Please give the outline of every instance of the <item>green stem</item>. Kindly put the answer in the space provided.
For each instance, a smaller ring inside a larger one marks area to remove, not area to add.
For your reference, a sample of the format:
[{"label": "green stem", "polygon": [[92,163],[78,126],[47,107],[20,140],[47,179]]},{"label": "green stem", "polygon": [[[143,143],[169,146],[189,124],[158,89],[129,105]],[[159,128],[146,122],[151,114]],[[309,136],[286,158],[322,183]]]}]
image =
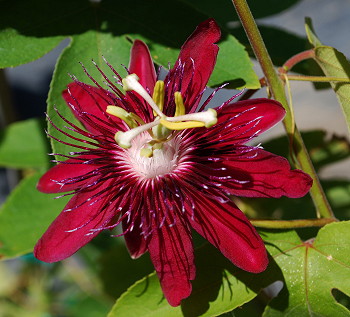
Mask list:
[{"label": "green stem", "polygon": [[300,81],[319,82],[336,82],[349,83],[350,81],[350,80],[346,78],[334,77],[316,76],[312,76],[296,75],[292,75],[288,74],[287,77],[289,80]]},{"label": "green stem", "polygon": [[308,219],[286,220],[250,220],[251,223],[256,227],[272,229],[293,229],[297,228],[316,227],[321,227],[327,224],[337,221],[336,219],[332,218],[322,218],[320,219]]},{"label": "green stem", "polygon": [[293,140],[293,148],[294,154],[301,168],[313,178],[313,185],[310,191],[311,196],[316,207],[317,217],[328,218],[334,217],[333,213],[323,190],[305,146],[300,133],[295,126],[285,93],[283,84],[274,68],[273,64],[269,55],[246,0],[232,0],[233,3],[249,40],[256,57],[259,62],[273,97],[283,105],[286,111],[286,115],[283,123],[286,131]]}]

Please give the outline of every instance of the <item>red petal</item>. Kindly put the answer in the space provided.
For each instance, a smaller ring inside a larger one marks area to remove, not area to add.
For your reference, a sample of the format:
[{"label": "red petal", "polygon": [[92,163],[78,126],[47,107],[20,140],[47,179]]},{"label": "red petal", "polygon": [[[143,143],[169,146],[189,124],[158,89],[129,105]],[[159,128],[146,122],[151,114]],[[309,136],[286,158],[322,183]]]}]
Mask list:
[{"label": "red petal", "polygon": [[260,149],[256,149],[240,157],[234,157],[229,161],[224,161],[216,164],[215,167],[226,168],[225,175],[232,175],[232,181],[223,183],[223,187],[231,194],[238,196],[255,197],[271,197],[278,198],[282,196],[286,196],[292,198],[298,198],[304,196],[309,190],[312,185],[312,180],[310,176],[299,170],[291,170],[288,161],[284,158]]},{"label": "red petal", "polygon": [[63,163],[61,163],[53,167],[44,174],[40,179],[37,185],[38,190],[44,193],[57,193],[70,191],[75,189],[83,185],[85,181],[78,181],[71,184],[62,184],[67,179],[81,176],[95,170],[97,166],[93,164],[83,164],[88,159],[93,159],[93,156],[78,156],[78,157],[69,159]]},{"label": "red petal", "polygon": [[[115,105],[116,101],[116,96],[106,90],[96,87],[91,86],[83,83],[78,82],[74,82],[69,84],[67,90],[63,91],[62,95],[66,102],[72,110],[73,113],[79,121],[83,123],[87,130],[93,133],[98,134],[102,133],[96,129],[95,124],[91,124],[84,119],[81,112],[85,112],[102,120],[107,123],[109,120],[115,124],[118,125],[120,121],[118,118],[111,117],[105,112],[108,105]],[[107,128],[110,126],[104,124],[100,121],[97,123]],[[92,121],[98,121],[92,117],[91,117]]]},{"label": "red petal", "polygon": [[217,108],[218,123],[207,131],[209,137],[211,134],[215,139],[220,138],[224,143],[227,139],[229,142],[243,144],[248,141],[253,137],[269,129],[277,123],[282,120],[285,114],[285,110],[279,102],[269,99],[262,98],[260,99],[255,99],[238,102]]},{"label": "red petal", "polygon": [[189,281],[194,279],[195,275],[195,270],[193,250],[191,235],[189,230],[178,218],[178,222],[170,228],[168,224],[164,224],[161,229],[155,229],[152,234],[148,248],[150,253],[151,259],[158,275],[163,292],[170,305],[175,306],[180,305],[181,300],[189,296],[193,287]]},{"label": "red petal", "polygon": [[148,48],[146,44],[139,40],[135,40],[132,47],[129,67],[129,71],[131,74],[134,73],[139,77],[141,85],[146,89],[148,88],[151,94],[153,93],[153,89],[156,81],[156,74],[153,62]]},{"label": "red petal", "polygon": [[215,43],[220,40],[221,32],[214,19],[208,19],[197,26],[196,30],[191,35],[182,46],[179,57],[173,69],[169,73],[168,77],[171,77],[180,63],[185,65],[184,72],[181,84],[181,92],[183,96],[187,96],[185,102],[188,111],[199,104],[199,100],[195,101],[196,97],[203,91],[215,66],[217,54],[219,49]]},{"label": "red petal", "polygon": [[[139,226],[140,222],[136,220],[135,221],[132,231],[129,231],[124,234],[125,242],[131,257],[135,259],[143,255],[147,250],[148,245],[148,241],[141,235],[141,231]],[[126,221],[122,221],[123,227],[123,232],[125,232],[128,226],[129,226]]]},{"label": "red petal", "polygon": [[[154,65],[148,48],[146,44],[139,40],[135,40],[132,47],[131,52],[129,67],[129,74],[135,73],[139,78],[139,83],[143,86],[152,96],[156,80],[156,74]],[[149,116],[153,113],[152,109],[146,101],[134,91],[126,93],[126,98],[133,109],[132,111],[139,116],[145,121],[147,122],[154,119]]]},{"label": "red petal", "polygon": [[[88,192],[76,194],[68,203],[65,208],[49,227],[42,237],[37,243],[34,250],[35,257],[42,261],[50,263],[60,261],[72,255],[97,235],[101,231],[91,231],[89,230],[105,226],[111,220],[114,215],[111,208],[106,208],[110,199],[109,195],[93,203],[94,200],[88,201],[97,191]],[[108,186],[108,182],[103,186],[99,185],[98,192]],[[71,232],[66,231],[77,229]]]},{"label": "red petal", "polygon": [[[235,265],[244,270],[255,273],[263,272],[266,269],[268,262],[266,250],[263,242],[261,238],[245,216],[235,205],[233,202],[223,203],[215,202],[202,196],[195,201],[198,208],[195,211],[195,220],[190,220],[190,223],[195,230],[216,247]],[[187,206],[189,214],[193,213],[192,207]]]}]

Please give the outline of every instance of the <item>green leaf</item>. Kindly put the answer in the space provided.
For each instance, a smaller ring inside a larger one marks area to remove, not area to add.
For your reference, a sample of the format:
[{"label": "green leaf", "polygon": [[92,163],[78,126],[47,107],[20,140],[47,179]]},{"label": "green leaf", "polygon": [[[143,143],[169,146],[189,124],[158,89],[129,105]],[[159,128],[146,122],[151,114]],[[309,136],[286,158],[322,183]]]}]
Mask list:
[{"label": "green leaf", "polygon": [[350,132],[350,64],[344,54],[329,46],[324,46],[318,39],[313,29],[311,19],[306,19],[306,31],[310,42],[314,47],[315,59],[323,71],[326,77],[330,77],[343,78],[345,82],[330,82],[331,85],[336,94],[338,100],[342,108],[348,127]]},{"label": "green leaf", "polygon": [[49,162],[47,153],[49,152],[49,144],[44,131],[44,121],[39,119],[31,119],[14,123],[10,125],[4,130],[0,132],[0,165],[2,166],[21,169],[24,168],[43,168],[47,167]]},{"label": "green leaf", "polygon": [[172,307],[168,304],[163,296],[159,283],[158,277],[153,273],[137,282],[132,286],[121,296],[107,316],[110,317],[144,316],[150,316],[154,317],[159,316],[175,317],[182,316],[181,309],[180,307]]},{"label": "green leaf", "polygon": [[219,43],[220,50],[218,55],[217,62],[212,75],[209,81],[209,86],[217,86],[225,82],[230,82],[229,88],[234,88],[238,89],[242,88],[253,89],[258,89],[261,87],[257,75],[252,71],[248,71],[249,69],[253,69],[253,65],[243,45],[238,42],[232,35],[228,35],[223,42]]},{"label": "green leaf", "polygon": [[332,87],[336,94],[338,100],[342,108],[348,127],[350,132],[350,78],[350,64],[342,53],[331,47],[327,46],[321,46],[315,48],[315,56],[316,60],[320,66],[327,77],[332,77],[343,78],[348,81],[347,83],[343,82],[332,82],[330,83]]},{"label": "green leaf", "polygon": [[[102,59],[102,55],[120,72],[125,73],[120,64],[126,65],[128,60],[130,45],[124,37],[114,37],[110,34],[106,33],[99,33],[94,31],[90,31],[78,36],[73,36],[70,44],[63,52],[58,61],[51,85],[48,100],[48,116],[61,128],[67,125],[58,116],[55,107],[59,109],[60,114],[72,122],[79,125],[79,123],[63,100],[62,96],[62,92],[72,80],[66,73],[72,74],[82,81],[88,82],[89,84],[93,84],[85,74],[79,62],[83,63],[94,78],[102,83],[102,77],[91,62],[91,59],[95,60],[103,70],[112,78],[111,72],[109,71],[107,66]],[[69,143],[82,144],[71,139],[57,130],[49,123],[48,128],[49,134],[58,139]],[[53,140],[52,146],[55,153],[67,154],[71,151],[76,151],[76,149]],[[63,128],[68,134],[73,132]],[[81,137],[78,133],[76,136]]]},{"label": "green leaf", "polygon": [[309,41],[313,47],[323,46],[323,45],[318,38],[314,29],[313,26],[311,18],[307,17],[305,19],[305,28],[307,37]]},{"label": "green leaf", "polygon": [[264,313],[264,317],[291,316],[350,316],[350,312],[345,307],[338,303],[332,295],[332,290],[337,289],[349,296],[350,292],[350,286],[348,277],[350,273],[350,257],[349,259],[350,246],[349,242],[350,236],[350,222],[339,222],[330,224],[322,228],[315,239],[303,242],[294,231],[278,233],[269,233],[263,239],[268,242],[268,250],[282,270],[284,278],[285,285],[281,292],[269,304]]},{"label": "green leaf", "polygon": [[48,5],[45,5],[44,1],[33,0],[29,1],[24,0],[10,1],[5,0],[0,2],[0,68],[13,67],[30,62],[41,57],[59,44],[64,37],[58,33],[54,34],[48,34],[48,23],[54,24],[52,20],[58,9],[57,1],[49,1]]},{"label": "green leaf", "polygon": [[23,36],[13,29],[8,28],[0,31],[0,68],[15,67],[35,60],[41,57],[56,47],[64,38],[60,36],[51,38],[52,37],[39,39],[35,37]]},{"label": "green leaf", "polygon": [[187,299],[183,300],[181,306],[175,308],[170,306],[165,299],[160,286],[158,278],[155,273],[148,276],[137,282],[132,286],[119,298],[107,317],[140,316],[165,316],[170,317],[185,316],[189,317],[194,316],[216,316],[234,309],[253,299],[262,288],[268,285],[279,276],[278,269],[272,264],[267,271],[262,274],[251,274],[240,270],[220,254],[218,250],[208,244],[196,250],[196,258],[197,276],[193,284],[193,288],[191,296]]},{"label": "green leaf", "polygon": [[0,257],[3,258],[15,257],[32,251],[34,245],[60,211],[62,210],[67,201],[67,198],[54,199],[55,196],[41,193],[35,188],[40,176],[39,174],[35,174],[22,180],[20,184],[14,189],[0,210]]}]

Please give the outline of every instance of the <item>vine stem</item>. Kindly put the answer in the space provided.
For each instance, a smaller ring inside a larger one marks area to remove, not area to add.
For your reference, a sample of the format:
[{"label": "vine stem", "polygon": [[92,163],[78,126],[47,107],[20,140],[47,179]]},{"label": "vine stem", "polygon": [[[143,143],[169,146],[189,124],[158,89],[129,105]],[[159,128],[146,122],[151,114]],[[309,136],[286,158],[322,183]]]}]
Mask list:
[{"label": "vine stem", "polygon": [[291,75],[289,74],[285,76],[287,76],[288,80],[299,81],[318,82],[328,82],[326,83],[332,82],[349,83],[350,81],[350,80],[346,78],[336,77],[331,77],[317,76],[313,76],[295,75]]},{"label": "vine stem", "polygon": [[315,205],[318,218],[334,218],[334,215],[321,185],[306,148],[300,133],[295,124],[286,96],[283,83],[276,72],[263,40],[246,0],[231,0],[235,8],[246,33],[255,55],[259,63],[266,78],[267,84],[274,98],[282,104],[286,111],[286,115],[283,121],[284,126],[287,133],[292,141],[292,146],[294,154],[298,162],[299,167],[313,178],[313,185],[310,190],[311,196]]},{"label": "vine stem", "polygon": [[308,219],[286,220],[254,220],[250,220],[253,226],[261,228],[273,229],[291,229],[311,227],[321,227],[325,225],[336,221],[336,219],[332,218],[321,218],[319,219]]}]

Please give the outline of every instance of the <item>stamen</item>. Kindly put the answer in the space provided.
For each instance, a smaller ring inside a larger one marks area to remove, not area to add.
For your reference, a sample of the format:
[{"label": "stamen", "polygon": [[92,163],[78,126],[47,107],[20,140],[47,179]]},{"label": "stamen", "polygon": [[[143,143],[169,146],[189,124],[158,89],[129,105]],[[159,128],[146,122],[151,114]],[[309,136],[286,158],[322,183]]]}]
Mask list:
[{"label": "stamen", "polygon": [[[165,125],[159,124],[158,125],[152,128],[152,132],[156,138],[156,139],[161,140],[165,140],[171,134],[171,130],[168,129]],[[163,120],[165,121],[167,120],[161,119],[160,122]]]},{"label": "stamen", "polygon": [[131,128],[137,127],[137,122],[140,126],[146,123],[137,115],[131,112],[127,112],[126,110],[122,108],[117,106],[116,106],[111,105],[107,106],[106,112],[111,115],[115,116],[126,122],[130,129]]},{"label": "stamen", "polygon": [[196,121],[178,122],[172,122],[168,121],[165,119],[161,119],[160,122],[162,125],[171,130],[182,130],[190,128],[203,127],[206,125],[202,122]]},{"label": "stamen", "polygon": [[138,81],[139,79],[136,74],[131,74],[125,77],[122,81],[123,85],[123,89],[126,91],[133,91],[137,92],[140,96],[144,98],[152,108],[158,116],[163,117],[164,117],[164,115],[150,95],[147,92],[144,88]]},{"label": "stamen", "polygon": [[137,127],[137,123],[133,120],[129,112],[120,107],[110,105],[108,106],[107,107],[106,112],[109,114],[119,118],[125,122],[128,126],[131,129]]},{"label": "stamen", "polygon": [[[180,129],[192,128],[197,127],[202,127],[204,126],[208,128],[216,124],[217,122],[217,112],[213,109],[207,109],[209,110],[197,113],[192,113],[184,115],[172,117],[166,117],[165,119],[161,119],[160,122],[162,124],[170,129],[171,129],[168,123],[170,122],[174,124],[174,127],[178,126],[179,128]],[[188,125],[184,125],[184,128],[180,128],[182,124],[186,124]],[[181,121],[186,121],[184,122],[179,122]]]},{"label": "stamen", "polygon": [[183,100],[181,93],[182,92],[175,92],[174,95],[176,107],[175,113],[175,117],[185,115],[186,111]]},{"label": "stamen", "polygon": [[157,119],[152,122],[134,128],[125,132],[118,131],[115,135],[115,140],[119,146],[120,146],[125,149],[127,149],[131,147],[131,143],[132,139],[143,132],[144,132],[159,124],[159,119]]},{"label": "stamen", "polygon": [[155,85],[154,88],[153,95],[152,97],[154,101],[158,106],[161,112],[164,108],[164,103],[165,91],[164,87],[165,87],[164,81],[158,80]]}]

